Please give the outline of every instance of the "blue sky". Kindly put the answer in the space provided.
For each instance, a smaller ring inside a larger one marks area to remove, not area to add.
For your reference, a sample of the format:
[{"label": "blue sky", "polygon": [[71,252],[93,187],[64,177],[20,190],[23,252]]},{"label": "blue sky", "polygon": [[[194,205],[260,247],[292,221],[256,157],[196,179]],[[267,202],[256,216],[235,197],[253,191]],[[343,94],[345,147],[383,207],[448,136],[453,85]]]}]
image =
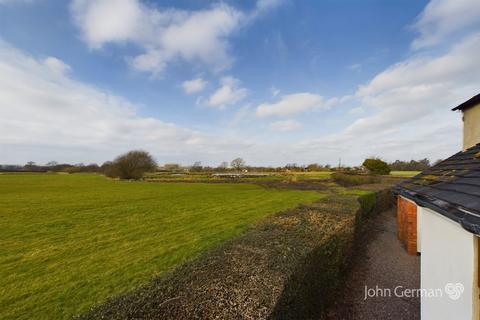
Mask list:
[{"label": "blue sky", "polygon": [[443,158],[457,151],[461,144],[461,119],[449,109],[478,93],[480,64],[474,56],[480,47],[480,4],[473,0],[451,1],[312,1],[274,0],[229,1],[53,0],[0,0],[0,163],[48,162],[102,162],[130,149],[147,149],[160,163],[175,162],[190,164],[197,160],[213,166],[241,155],[249,164],[280,165],[287,163],[336,163],[340,157],[344,163],[355,165],[368,156],[381,156],[387,160],[419,158]]}]

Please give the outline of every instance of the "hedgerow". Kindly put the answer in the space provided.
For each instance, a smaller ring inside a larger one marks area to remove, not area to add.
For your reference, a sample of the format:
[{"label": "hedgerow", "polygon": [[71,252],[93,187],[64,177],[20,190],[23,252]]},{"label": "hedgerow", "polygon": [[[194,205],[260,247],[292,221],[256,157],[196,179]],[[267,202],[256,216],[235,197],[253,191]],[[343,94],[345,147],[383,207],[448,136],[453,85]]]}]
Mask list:
[{"label": "hedgerow", "polygon": [[278,213],[262,221],[240,236],[235,238],[133,291],[111,299],[81,315],[80,319],[267,319],[296,319],[321,317],[329,304],[344,275],[358,230],[365,218],[369,217],[391,205],[391,195],[389,189],[375,192],[368,192],[360,197],[348,194],[332,195],[315,203]]},{"label": "hedgerow", "polygon": [[380,182],[381,180],[379,177],[370,175],[358,174],[353,174],[336,172],[331,175],[331,178],[339,185],[347,187],[368,184],[372,184]]}]

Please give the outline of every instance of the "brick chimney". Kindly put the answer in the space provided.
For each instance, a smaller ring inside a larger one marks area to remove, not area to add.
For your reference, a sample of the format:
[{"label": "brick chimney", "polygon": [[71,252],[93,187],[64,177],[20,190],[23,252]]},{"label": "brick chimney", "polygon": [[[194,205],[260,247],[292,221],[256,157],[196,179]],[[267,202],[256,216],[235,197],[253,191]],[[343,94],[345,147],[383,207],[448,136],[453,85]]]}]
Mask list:
[{"label": "brick chimney", "polygon": [[461,110],[463,114],[463,120],[464,124],[463,129],[463,149],[465,150],[475,145],[480,143],[480,93],[453,109],[452,111]]}]

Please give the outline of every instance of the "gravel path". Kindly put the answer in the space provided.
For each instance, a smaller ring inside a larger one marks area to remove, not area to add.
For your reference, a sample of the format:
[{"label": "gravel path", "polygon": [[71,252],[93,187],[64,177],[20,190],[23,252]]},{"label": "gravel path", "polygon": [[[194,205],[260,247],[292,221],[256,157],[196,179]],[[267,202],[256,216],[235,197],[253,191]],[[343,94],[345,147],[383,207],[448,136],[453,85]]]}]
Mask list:
[{"label": "gravel path", "polygon": [[[343,290],[339,292],[336,304],[327,315],[327,319],[353,319],[357,320],[368,319],[393,319],[397,320],[406,319],[412,320],[420,319],[420,298],[399,297],[408,293],[403,289],[418,289],[420,285],[420,257],[408,255],[396,237],[396,225],[395,212],[391,210],[381,214],[369,223],[368,227],[369,233],[365,235],[359,246]],[[366,292],[365,286],[375,292],[377,287],[383,289],[381,296],[369,297],[365,300]]]}]

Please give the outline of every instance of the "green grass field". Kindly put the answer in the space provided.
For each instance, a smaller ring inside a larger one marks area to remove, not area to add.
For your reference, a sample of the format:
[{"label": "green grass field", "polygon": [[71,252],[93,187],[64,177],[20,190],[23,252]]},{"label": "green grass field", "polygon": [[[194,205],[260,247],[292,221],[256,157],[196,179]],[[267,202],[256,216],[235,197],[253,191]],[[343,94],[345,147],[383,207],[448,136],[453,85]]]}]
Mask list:
[{"label": "green grass field", "polygon": [[390,175],[398,177],[411,177],[415,176],[421,172],[419,171],[392,171],[391,170]]},{"label": "green grass field", "polygon": [[65,175],[43,174],[28,174],[18,175],[2,174],[0,178],[0,319],[49,319],[68,318],[109,297],[136,287],[163,272],[196,255],[203,250],[241,232],[250,224],[267,215],[303,203],[308,203],[321,198],[320,194],[315,192],[269,189],[247,184],[208,184],[123,182],[108,180],[101,176],[85,174]]},{"label": "green grass field", "polygon": [[331,171],[314,171],[310,172],[293,172],[286,175],[291,175],[295,176],[300,180],[318,179],[322,179],[325,180],[329,179],[332,173]]}]

